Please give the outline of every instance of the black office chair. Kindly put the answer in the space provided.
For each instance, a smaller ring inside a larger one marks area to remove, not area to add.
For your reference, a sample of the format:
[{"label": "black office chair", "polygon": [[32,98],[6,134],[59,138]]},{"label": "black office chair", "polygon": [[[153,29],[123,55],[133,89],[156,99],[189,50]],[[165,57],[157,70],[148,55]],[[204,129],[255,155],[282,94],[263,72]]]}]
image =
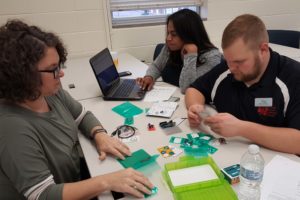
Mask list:
[{"label": "black office chair", "polygon": [[162,49],[165,44],[164,43],[161,43],[157,44],[154,51],[153,60],[157,59],[156,58],[160,53]]},{"label": "black office chair", "polygon": [[295,48],[299,48],[300,38],[300,33],[299,31],[287,30],[268,30],[269,38],[269,42],[272,43],[287,46]]}]

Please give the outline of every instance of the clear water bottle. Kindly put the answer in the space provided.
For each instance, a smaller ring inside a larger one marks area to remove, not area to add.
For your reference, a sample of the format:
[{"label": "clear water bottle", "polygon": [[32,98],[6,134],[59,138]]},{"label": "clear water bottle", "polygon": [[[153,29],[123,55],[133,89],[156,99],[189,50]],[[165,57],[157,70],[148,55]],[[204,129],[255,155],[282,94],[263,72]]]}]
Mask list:
[{"label": "clear water bottle", "polygon": [[264,168],[264,160],[260,152],[259,146],[252,144],[248,146],[248,151],[242,156],[240,164],[240,182],[238,194],[240,200],[259,200],[260,198],[260,185],[262,181]]}]

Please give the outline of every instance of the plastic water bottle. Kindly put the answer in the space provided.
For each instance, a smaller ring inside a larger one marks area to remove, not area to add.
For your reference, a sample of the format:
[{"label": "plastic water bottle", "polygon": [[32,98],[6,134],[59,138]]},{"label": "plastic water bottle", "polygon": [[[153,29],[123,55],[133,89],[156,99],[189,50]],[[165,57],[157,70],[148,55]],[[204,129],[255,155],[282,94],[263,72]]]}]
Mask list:
[{"label": "plastic water bottle", "polygon": [[264,168],[264,160],[260,152],[259,146],[253,144],[248,146],[248,151],[242,156],[240,164],[240,182],[238,195],[240,200],[259,200],[260,198],[260,185],[262,181]]}]

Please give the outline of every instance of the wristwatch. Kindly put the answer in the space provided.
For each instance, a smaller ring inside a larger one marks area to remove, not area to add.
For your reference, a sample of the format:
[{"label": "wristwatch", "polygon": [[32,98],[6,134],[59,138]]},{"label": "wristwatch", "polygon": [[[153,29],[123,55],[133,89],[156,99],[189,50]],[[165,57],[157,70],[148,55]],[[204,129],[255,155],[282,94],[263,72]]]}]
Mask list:
[{"label": "wristwatch", "polygon": [[96,135],[96,134],[105,132],[106,133],[107,133],[106,129],[102,128],[97,128],[97,129],[93,131],[90,137],[93,141],[94,139]]}]

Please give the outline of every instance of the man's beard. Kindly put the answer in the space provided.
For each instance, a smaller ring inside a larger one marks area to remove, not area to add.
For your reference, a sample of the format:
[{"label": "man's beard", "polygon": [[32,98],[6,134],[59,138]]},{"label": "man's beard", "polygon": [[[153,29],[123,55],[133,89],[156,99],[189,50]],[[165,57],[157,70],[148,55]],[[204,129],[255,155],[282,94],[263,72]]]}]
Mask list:
[{"label": "man's beard", "polygon": [[255,80],[260,75],[262,67],[262,63],[259,59],[258,54],[257,56],[256,54],[255,59],[254,65],[252,73],[248,74],[244,75],[246,74],[242,74],[237,78],[234,74],[234,78],[239,81],[241,81],[245,83]]}]

